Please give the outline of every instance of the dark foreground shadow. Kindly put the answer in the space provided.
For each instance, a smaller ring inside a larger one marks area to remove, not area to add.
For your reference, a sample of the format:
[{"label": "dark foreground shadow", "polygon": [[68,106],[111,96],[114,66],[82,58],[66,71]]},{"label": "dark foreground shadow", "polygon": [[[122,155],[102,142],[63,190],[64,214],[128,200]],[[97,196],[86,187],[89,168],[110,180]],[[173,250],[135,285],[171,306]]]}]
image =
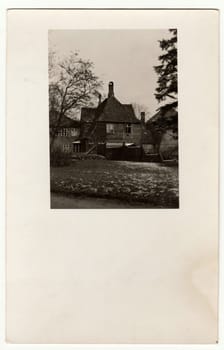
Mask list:
[{"label": "dark foreground shadow", "polygon": [[123,200],[93,197],[77,196],[72,196],[56,193],[51,193],[51,209],[145,209],[160,209],[165,207],[160,206],[156,206],[149,203],[135,202],[128,202]]}]

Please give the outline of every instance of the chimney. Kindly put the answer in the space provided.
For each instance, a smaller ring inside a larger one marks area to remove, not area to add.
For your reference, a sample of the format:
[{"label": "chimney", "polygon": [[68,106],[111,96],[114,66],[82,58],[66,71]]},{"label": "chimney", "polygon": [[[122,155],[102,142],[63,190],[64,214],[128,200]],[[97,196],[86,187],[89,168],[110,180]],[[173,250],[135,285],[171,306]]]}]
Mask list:
[{"label": "chimney", "polygon": [[110,82],[109,83],[108,97],[114,96],[114,84],[112,81]]},{"label": "chimney", "polygon": [[101,103],[101,100],[102,96],[99,92],[98,97],[98,107]]},{"label": "chimney", "polygon": [[144,124],[145,124],[145,112],[141,112],[141,123]]}]

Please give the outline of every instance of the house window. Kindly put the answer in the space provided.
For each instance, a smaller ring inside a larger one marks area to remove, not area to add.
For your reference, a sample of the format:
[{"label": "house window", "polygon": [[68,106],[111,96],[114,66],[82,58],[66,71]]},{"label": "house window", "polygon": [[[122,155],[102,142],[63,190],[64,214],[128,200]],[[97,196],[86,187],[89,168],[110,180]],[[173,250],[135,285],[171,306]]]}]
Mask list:
[{"label": "house window", "polygon": [[58,132],[58,136],[72,136],[70,135],[71,133],[69,128],[61,128]]},{"label": "house window", "polygon": [[71,149],[70,144],[63,144],[63,151],[66,152],[70,152]]},{"label": "house window", "polygon": [[79,134],[79,129],[77,128],[71,128],[70,131],[71,136],[78,136]]},{"label": "house window", "polygon": [[70,129],[66,128],[63,128],[63,135],[61,136],[70,136]]},{"label": "house window", "polygon": [[130,132],[132,131],[131,128],[131,123],[127,123],[129,124],[126,124],[126,133],[127,135],[132,133]]},{"label": "house window", "polygon": [[106,124],[106,130],[107,134],[114,134],[115,132],[114,128],[114,124],[109,123],[111,124]]}]

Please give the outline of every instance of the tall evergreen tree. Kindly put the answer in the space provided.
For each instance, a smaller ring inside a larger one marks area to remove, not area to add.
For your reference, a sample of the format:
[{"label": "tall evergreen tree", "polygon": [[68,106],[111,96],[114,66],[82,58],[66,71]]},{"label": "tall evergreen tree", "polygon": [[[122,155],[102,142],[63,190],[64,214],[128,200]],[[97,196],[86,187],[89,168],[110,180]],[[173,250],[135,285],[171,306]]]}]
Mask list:
[{"label": "tall evergreen tree", "polygon": [[147,128],[151,131],[157,150],[160,154],[163,160],[163,156],[161,153],[160,148],[163,137],[166,132],[172,131],[171,135],[174,139],[178,139],[178,114],[177,110],[178,104],[177,92],[178,94],[177,63],[177,29],[169,29],[170,34],[170,38],[160,40],[159,43],[160,47],[163,52],[159,57],[160,64],[154,67],[155,70],[158,75],[157,86],[155,92],[155,96],[159,104],[158,112],[147,122]]},{"label": "tall evergreen tree", "polygon": [[177,66],[177,29],[168,29],[172,36],[168,39],[163,39],[159,41],[160,47],[164,53],[161,55],[159,57],[160,64],[154,67],[155,70],[158,75],[157,87],[156,89],[155,96],[160,105],[158,109],[158,113],[153,117],[149,121],[148,126],[153,133],[156,137],[156,140],[161,140],[157,143],[160,143],[164,134],[168,130],[172,130],[176,134],[175,138],[177,138],[178,128],[178,115],[177,111],[178,101],[177,95],[178,91]]},{"label": "tall evergreen tree", "polygon": [[160,65],[154,67],[155,70],[159,77],[157,82],[157,86],[155,96],[158,102],[165,102],[160,108],[164,111],[177,107],[178,102],[177,101],[178,84],[177,83],[177,29],[169,29],[170,33],[172,34],[171,38],[167,39],[163,39],[159,41],[160,48],[165,52],[159,56]]}]

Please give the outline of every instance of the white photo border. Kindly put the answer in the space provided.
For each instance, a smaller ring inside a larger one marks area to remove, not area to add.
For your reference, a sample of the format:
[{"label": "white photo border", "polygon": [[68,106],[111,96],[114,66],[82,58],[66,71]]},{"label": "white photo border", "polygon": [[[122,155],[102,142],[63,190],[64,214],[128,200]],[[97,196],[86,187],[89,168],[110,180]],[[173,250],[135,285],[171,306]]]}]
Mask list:
[{"label": "white photo border", "polygon": [[[55,349],[59,350],[66,349],[109,349],[113,350],[118,349],[137,349],[141,348],[148,349],[156,349],[163,350],[168,349],[177,350],[184,349],[195,350],[199,349],[204,350],[217,350],[224,349],[224,254],[223,250],[224,242],[224,219],[223,212],[224,206],[223,202],[224,194],[224,186],[223,182],[224,174],[223,147],[224,143],[223,122],[223,104],[222,100],[223,92],[224,71],[223,66],[224,54],[223,49],[224,35],[224,23],[223,19],[224,11],[224,2],[221,0],[126,0],[122,2],[118,0],[48,0],[7,0],[0,3],[0,73],[1,78],[0,83],[1,98],[0,109],[0,165],[1,171],[0,184],[1,188],[0,205],[1,209],[0,213],[0,245],[1,249],[0,278],[0,283],[1,287],[0,294],[0,348],[4,350],[9,349],[27,349],[31,350],[36,349]],[[92,345],[78,344],[43,344],[39,345],[35,344],[9,344],[5,342],[5,301],[6,297],[5,290],[5,247],[6,243],[5,234],[6,228],[5,224],[6,208],[5,203],[6,193],[6,148],[5,144],[6,114],[6,64],[7,60],[6,53],[6,45],[7,23],[6,21],[7,9],[17,9],[118,9],[143,9],[147,10],[152,9],[177,9],[196,9],[200,10],[207,9],[215,9],[219,10],[220,16],[220,117],[220,154],[219,158],[220,162],[220,202],[219,215],[220,219],[219,248],[219,340],[218,344],[199,345],[169,344],[146,344],[124,345],[96,344]]]}]

